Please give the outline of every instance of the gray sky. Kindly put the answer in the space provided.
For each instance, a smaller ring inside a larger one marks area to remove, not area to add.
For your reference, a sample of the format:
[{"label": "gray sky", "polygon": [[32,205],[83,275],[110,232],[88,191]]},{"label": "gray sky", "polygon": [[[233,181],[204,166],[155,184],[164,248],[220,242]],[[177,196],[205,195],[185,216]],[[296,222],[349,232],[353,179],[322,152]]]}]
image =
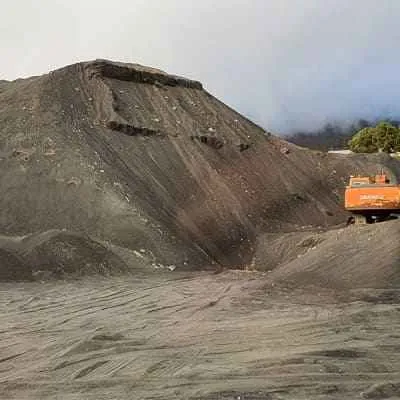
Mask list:
[{"label": "gray sky", "polygon": [[292,130],[317,128],[328,120],[348,121],[359,117],[372,118],[383,115],[400,117],[399,63],[400,25],[400,0],[111,0],[14,0],[1,5],[0,43],[2,52],[0,79],[12,79],[38,74],[79,61],[102,58],[139,63],[161,68],[169,72],[201,80],[207,89],[222,100],[276,133],[286,133]]}]

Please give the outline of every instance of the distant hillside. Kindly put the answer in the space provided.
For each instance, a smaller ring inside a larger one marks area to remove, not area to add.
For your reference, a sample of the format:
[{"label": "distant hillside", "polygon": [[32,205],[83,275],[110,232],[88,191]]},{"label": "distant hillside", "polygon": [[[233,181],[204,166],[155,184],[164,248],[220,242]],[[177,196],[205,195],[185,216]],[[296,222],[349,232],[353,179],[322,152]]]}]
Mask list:
[{"label": "distant hillside", "polygon": [[381,118],[377,120],[369,121],[361,119],[351,125],[345,126],[334,123],[329,123],[319,130],[309,132],[301,131],[285,136],[285,139],[299,146],[305,147],[316,150],[324,151],[340,149],[348,149],[348,142],[355,133],[366,127],[374,126],[381,120],[390,122],[394,125],[398,126],[400,121],[386,118]]}]

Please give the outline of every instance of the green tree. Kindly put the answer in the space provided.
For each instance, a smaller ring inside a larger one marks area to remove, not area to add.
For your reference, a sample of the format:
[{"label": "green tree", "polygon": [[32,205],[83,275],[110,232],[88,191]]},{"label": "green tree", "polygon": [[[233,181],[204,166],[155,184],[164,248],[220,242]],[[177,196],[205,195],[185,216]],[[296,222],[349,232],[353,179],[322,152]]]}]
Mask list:
[{"label": "green tree", "polygon": [[380,122],[377,126],[364,128],[355,134],[349,142],[349,147],[353,152],[360,153],[371,153],[381,151],[389,153],[400,151],[400,132],[399,128],[387,122]]}]

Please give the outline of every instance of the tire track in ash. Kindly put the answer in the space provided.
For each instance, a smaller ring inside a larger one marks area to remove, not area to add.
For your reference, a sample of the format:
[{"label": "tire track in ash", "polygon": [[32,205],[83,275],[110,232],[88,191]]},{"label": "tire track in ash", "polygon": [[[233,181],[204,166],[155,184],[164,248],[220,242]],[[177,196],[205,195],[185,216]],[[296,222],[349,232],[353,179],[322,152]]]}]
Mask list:
[{"label": "tire track in ash", "polygon": [[[260,302],[254,306],[251,301],[241,302],[243,296],[247,299],[248,281],[231,273],[180,280],[169,279],[174,275],[127,280],[103,280],[89,279],[73,284],[39,285],[15,285],[14,289],[0,292],[0,304],[7,304],[0,312],[2,323],[0,357],[0,393],[7,393],[7,399],[33,398],[48,399],[57,397],[66,398],[67,393],[78,393],[88,399],[104,398],[109,387],[114,398],[123,399],[134,390],[136,398],[218,398],[216,394],[235,389],[239,393],[252,392],[257,388],[278,393],[284,399],[310,398],[329,394],[333,398],[351,398],[355,391],[365,391],[375,383],[400,380],[400,362],[397,332],[400,327],[399,306],[359,303],[340,305],[330,304],[291,304],[290,300],[270,296],[251,298]],[[41,309],[27,314],[20,306],[31,309],[37,306],[37,301],[41,302]]]}]

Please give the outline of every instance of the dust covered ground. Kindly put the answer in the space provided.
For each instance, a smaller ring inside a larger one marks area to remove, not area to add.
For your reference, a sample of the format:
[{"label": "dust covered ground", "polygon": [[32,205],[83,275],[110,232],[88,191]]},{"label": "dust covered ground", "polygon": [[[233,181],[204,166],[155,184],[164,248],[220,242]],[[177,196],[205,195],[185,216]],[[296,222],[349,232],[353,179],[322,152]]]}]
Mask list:
[{"label": "dust covered ground", "polygon": [[312,287],[306,290],[272,286],[268,279],[268,273],[228,271],[219,274],[166,272],[126,277],[101,278],[89,277],[72,281],[17,283],[2,283],[0,287],[1,319],[0,399],[9,399],[244,399],[353,399],[360,398],[387,399],[400,397],[400,291],[376,289],[340,292]]}]

